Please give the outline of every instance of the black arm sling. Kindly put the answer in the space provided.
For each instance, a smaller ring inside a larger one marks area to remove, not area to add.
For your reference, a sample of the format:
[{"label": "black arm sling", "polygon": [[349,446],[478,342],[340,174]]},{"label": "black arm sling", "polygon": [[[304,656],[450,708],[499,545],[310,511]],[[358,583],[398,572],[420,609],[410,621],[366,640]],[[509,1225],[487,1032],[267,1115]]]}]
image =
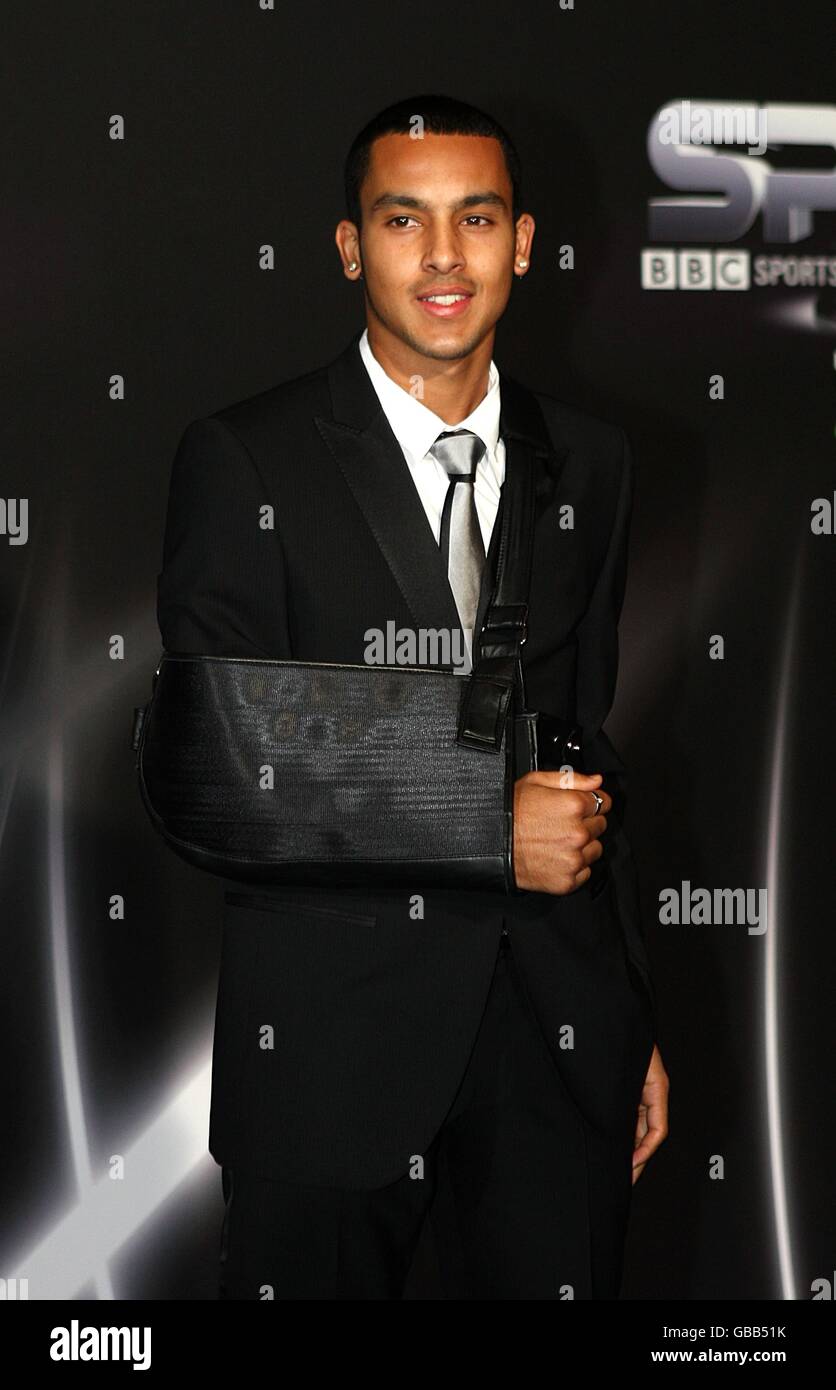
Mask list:
[{"label": "black arm sling", "polygon": [[526,637],[534,516],[534,450],[526,441],[515,441],[514,466],[505,470],[495,582],[480,634],[474,634],[472,670],[465,676],[448,667],[343,664],[164,653],[153,679],[151,702],[134,710],[133,748],[142,797],[152,823],[175,852],[194,865],[228,878],[276,884],[476,888],[513,893],[513,799],[515,778],[538,766],[577,766],[581,731],[568,721],[526,710],[520,652]]}]

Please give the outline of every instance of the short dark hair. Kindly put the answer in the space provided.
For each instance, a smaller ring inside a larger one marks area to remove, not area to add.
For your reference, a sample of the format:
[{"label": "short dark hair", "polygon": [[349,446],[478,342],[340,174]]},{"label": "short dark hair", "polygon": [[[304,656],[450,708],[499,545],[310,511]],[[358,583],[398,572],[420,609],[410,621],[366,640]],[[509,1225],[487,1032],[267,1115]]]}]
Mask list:
[{"label": "short dark hair", "polygon": [[369,170],[371,147],[376,139],[390,133],[409,134],[414,128],[415,116],[421,116],[424,130],[432,134],[473,135],[495,138],[501,145],[512,187],[513,200],[512,215],[515,221],[520,214],[522,197],[520,161],[515,146],[505,130],[493,117],[466,103],[441,94],[425,94],[402,100],[384,109],[371,119],[356,136],[347,155],[344,168],[345,199],[348,216],[359,228],[361,224],[360,189]]}]

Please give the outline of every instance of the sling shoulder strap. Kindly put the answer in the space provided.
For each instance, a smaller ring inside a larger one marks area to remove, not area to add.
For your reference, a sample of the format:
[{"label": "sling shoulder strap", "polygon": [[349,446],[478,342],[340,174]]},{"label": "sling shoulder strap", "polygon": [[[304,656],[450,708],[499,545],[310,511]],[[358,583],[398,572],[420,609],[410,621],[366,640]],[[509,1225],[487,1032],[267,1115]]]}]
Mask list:
[{"label": "sling shoulder strap", "polygon": [[460,745],[488,752],[499,753],[515,685],[521,674],[521,649],[526,639],[533,538],[534,502],[534,445],[525,437],[510,435],[506,441],[506,466],[502,492],[502,514],[495,583],[483,626],[474,643],[473,669],[467,681],[460,707],[457,740]]}]

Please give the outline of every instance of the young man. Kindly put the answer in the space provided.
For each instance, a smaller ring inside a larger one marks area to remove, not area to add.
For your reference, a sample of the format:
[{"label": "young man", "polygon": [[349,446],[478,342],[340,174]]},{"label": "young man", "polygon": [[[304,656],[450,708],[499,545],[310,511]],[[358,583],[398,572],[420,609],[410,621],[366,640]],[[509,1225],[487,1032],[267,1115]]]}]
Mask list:
[{"label": "young man", "polygon": [[[518,777],[514,791],[514,895],[438,888],[424,893],[420,921],[410,912],[411,890],[393,891],[369,881],[360,889],[238,888],[227,893],[213,1061],[210,1150],[223,1169],[222,1298],[400,1298],[427,1213],[448,1298],[615,1298],[618,1293],[631,1186],[667,1132],[667,1078],[655,1041],[655,1011],[630,851],[618,816],[621,762],[602,729],[614,693],[632,489],[630,450],[623,431],[509,380],[492,362],[495,330],[514,283],[530,271],[535,221],[520,208],[519,163],[508,136],[490,117],[448,97],[418,96],[380,113],[355,139],[346,162],[347,216],[335,230],[344,275],[363,286],[367,326],[331,365],[194,422],[183,434],[172,477],[157,610],[167,651],[322,662],[362,663],[370,629],[449,629],[470,642],[479,626],[496,558],[496,517],[515,438],[534,443],[538,460],[528,636],[522,655],[528,706],[578,721],[594,775],[535,772]],[[258,1045],[265,1023],[275,1029],[274,1047]],[[259,526],[264,505],[273,507],[274,529]]]}]

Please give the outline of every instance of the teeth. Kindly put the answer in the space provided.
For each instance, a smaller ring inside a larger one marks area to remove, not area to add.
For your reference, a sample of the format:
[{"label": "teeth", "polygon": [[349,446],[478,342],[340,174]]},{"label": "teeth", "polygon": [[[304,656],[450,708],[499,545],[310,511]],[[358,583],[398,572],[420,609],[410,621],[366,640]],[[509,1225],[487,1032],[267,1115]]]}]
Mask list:
[{"label": "teeth", "polygon": [[443,305],[450,305],[467,298],[469,296],[462,294],[451,294],[447,295],[433,295],[421,297],[430,302],[437,303]]}]

